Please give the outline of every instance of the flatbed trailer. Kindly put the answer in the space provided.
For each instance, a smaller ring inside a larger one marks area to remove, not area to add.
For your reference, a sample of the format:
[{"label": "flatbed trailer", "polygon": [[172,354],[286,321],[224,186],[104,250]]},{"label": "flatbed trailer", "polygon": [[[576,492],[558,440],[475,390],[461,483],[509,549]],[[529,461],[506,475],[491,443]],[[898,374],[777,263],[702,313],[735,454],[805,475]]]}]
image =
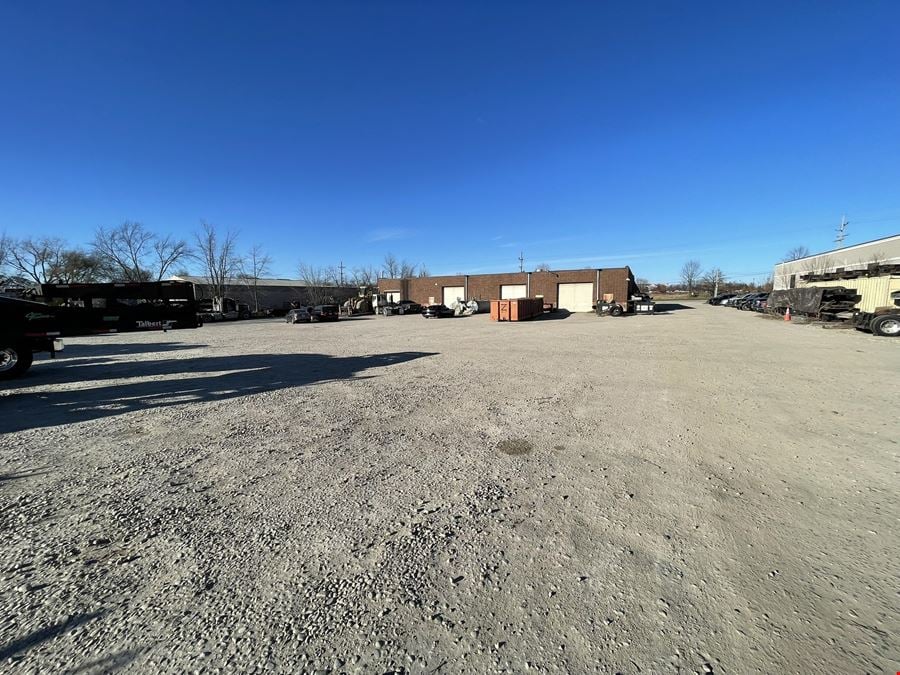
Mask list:
[{"label": "flatbed trailer", "polygon": [[193,284],[188,282],[165,281],[152,283],[68,284],[46,284],[41,287],[41,302],[29,300],[0,297],[0,379],[9,379],[23,375],[30,368],[35,352],[50,352],[52,358],[63,346],[63,339],[67,337],[88,336],[126,332],[196,328],[203,325],[198,316]]}]

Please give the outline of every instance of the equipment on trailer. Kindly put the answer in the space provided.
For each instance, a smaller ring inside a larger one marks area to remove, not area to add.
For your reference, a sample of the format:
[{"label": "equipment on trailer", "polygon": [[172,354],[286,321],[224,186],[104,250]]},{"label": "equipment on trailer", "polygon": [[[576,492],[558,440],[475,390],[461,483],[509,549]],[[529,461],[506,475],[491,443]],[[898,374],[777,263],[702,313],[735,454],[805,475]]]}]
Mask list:
[{"label": "equipment on trailer", "polygon": [[241,303],[230,297],[215,298],[197,300],[198,308],[202,320],[210,322],[228,320],[243,320],[250,319],[252,315],[249,304]]},{"label": "equipment on trailer", "polygon": [[642,314],[655,314],[655,303],[650,295],[643,294],[630,296],[630,299],[623,303],[616,301],[612,294],[606,294],[594,307],[598,316],[621,316],[627,313]]}]

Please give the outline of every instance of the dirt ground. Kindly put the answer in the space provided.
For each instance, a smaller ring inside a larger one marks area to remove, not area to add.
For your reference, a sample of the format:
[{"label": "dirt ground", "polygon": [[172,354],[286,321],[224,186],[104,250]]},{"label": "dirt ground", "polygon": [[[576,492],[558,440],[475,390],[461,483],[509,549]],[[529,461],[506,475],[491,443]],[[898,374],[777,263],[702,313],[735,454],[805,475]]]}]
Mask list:
[{"label": "dirt ground", "polygon": [[728,309],[692,303],[656,316],[610,318],[582,315],[518,324],[493,324],[486,316],[436,321],[410,315],[304,326],[265,321],[206,326],[198,330],[70,340],[60,359],[38,361],[25,379],[0,385],[0,671],[22,673],[322,672],[881,673],[900,671],[900,503],[897,499],[900,445],[900,340],[776,321]]}]

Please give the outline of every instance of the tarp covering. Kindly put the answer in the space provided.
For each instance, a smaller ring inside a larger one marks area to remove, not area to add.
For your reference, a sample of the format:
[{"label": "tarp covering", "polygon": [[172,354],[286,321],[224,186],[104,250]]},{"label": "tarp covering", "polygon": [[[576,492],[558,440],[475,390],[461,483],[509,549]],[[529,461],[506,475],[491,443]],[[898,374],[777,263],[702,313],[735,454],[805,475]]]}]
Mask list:
[{"label": "tarp covering", "polygon": [[771,292],[767,300],[768,309],[782,309],[790,307],[792,311],[813,314],[818,313],[822,302],[822,296],[826,289],[819,287],[805,287]]}]

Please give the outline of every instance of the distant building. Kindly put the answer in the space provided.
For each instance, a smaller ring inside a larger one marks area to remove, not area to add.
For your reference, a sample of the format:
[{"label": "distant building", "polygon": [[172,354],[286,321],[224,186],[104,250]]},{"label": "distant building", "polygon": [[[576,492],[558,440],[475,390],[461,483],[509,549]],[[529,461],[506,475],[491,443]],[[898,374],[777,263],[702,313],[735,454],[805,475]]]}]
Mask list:
[{"label": "distant building", "polygon": [[[304,305],[331,303],[339,304],[358,294],[359,288],[352,286],[326,285],[311,287],[301,280],[291,279],[259,278],[255,283],[255,290],[258,298],[260,310],[268,310],[278,313],[291,309],[293,303]],[[239,278],[229,278],[227,282],[226,295],[254,309],[254,280]],[[195,284],[195,292],[198,299],[210,298],[214,295],[208,277],[181,275],[175,275],[170,280],[187,281]]]},{"label": "distant building", "polygon": [[424,277],[393,279],[379,278],[378,283],[379,292],[385,294],[389,301],[411,300],[421,304],[442,303],[449,306],[456,301],[508,299],[543,297],[544,301],[572,312],[590,312],[594,304],[605,295],[610,295],[620,302],[626,302],[630,295],[640,292],[629,267],[620,268],[567,270]]},{"label": "distant building", "polygon": [[865,270],[877,265],[900,265],[900,234],[884,238],[807,256],[797,259],[776,264],[773,273],[773,290],[783,290],[807,285],[806,277],[834,274],[838,275],[857,270]]}]

